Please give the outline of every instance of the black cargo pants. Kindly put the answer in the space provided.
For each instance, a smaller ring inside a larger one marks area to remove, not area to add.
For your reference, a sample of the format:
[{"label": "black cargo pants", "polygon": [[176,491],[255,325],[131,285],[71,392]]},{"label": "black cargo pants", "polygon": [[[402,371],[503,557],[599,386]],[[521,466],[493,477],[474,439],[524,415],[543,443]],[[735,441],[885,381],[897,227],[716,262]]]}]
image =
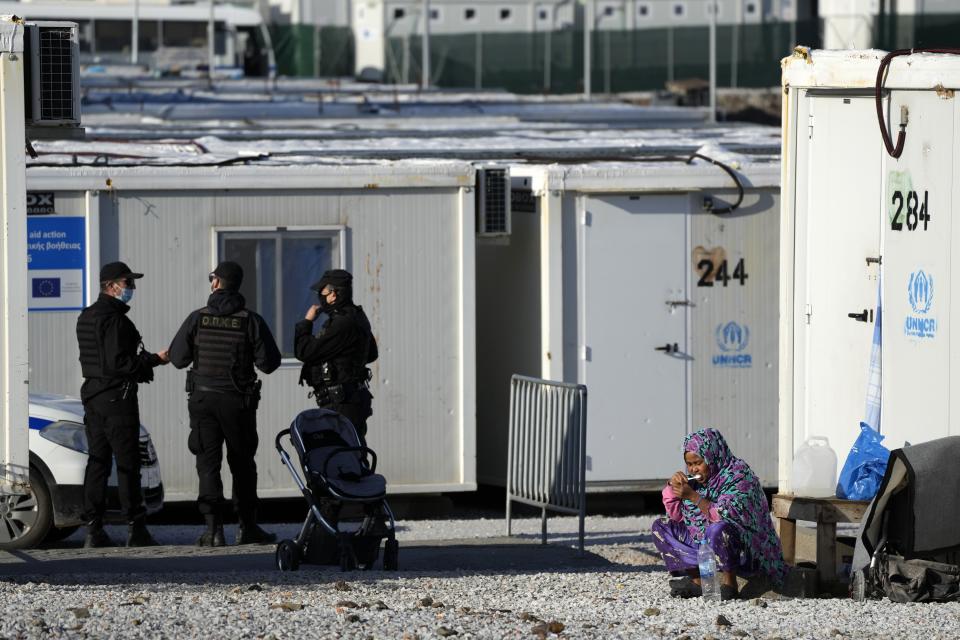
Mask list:
[{"label": "black cargo pants", "polygon": [[84,478],[84,517],[87,522],[102,519],[106,506],[106,491],[115,456],[117,467],[118,492],[123,516],[130,522],[145,516],[146,512],[141,487],[140,423],[138,402],[136,389],[129,390],[125,399],[120,388],[106,391],[90,399],[84,405],[85,414],[84,420],[88,446],[88,457]]},{"label": "black cargo pants", "polygon": [[318,402],[319,407],[337,412],[350,420],[357,432],[361,446],[366,447],[367,420],[372,414],[372,396],[367,388],[362,388],[352,393],[343,403],[330,402],[322,404]]},{"label": "black cargo pants", "polygon": [[199,479],[198,508],[203,515],[223,515],[226,507],[221,476],[224,443],[227,451],[227,460],[232,477],[232,501],[241,520],[253,520],[256,514],[257,502],[257,470],[254,458],[258,447],[258,439],[256,419],[256,401],[247,400],[242,394],[227,392],[195,391],[189,395],[190,434],[188,440],[188,448],[196,457],[196,467]]}]

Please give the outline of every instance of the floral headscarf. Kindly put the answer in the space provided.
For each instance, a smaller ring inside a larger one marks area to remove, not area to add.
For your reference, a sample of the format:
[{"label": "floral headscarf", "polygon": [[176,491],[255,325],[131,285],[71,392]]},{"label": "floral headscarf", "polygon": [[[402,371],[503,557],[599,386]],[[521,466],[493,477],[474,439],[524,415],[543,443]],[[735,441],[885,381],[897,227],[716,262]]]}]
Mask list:
[{"label": "floral headscarf", "polygon": [[[774,529],[767,500],[758,478],[747,463],[733,455],[721,433],[712,427],[685,436],[683,451],[696,453],[709,465],[710,471],[706,486],[696,487],[701,496],[713,503],[722,520],[732,525],[740,533],[742,546],[758,564],[757,569],[766,573],[778,584],[782,583],[788,569],[783,559],[781,545]],[[704,538],[707,521],[701,510],[689,500],[683,500],[682,511],[685,524],[697,540]]]}]

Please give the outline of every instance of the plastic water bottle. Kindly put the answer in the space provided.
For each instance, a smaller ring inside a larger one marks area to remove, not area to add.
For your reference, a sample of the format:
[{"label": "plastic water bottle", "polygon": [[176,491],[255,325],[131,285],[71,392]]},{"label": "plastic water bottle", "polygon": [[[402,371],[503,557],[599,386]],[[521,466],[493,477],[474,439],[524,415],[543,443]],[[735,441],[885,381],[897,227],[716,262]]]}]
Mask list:
[{"label": "plastic water bottle", "polygon": [[712,549],[705,538],[701,541],[698,551],[698,564],[701,583],[702,594],[705,601],[712,602],[720,602],[721,598],[721,586],[720,577],[718,573],[715,555]]}]

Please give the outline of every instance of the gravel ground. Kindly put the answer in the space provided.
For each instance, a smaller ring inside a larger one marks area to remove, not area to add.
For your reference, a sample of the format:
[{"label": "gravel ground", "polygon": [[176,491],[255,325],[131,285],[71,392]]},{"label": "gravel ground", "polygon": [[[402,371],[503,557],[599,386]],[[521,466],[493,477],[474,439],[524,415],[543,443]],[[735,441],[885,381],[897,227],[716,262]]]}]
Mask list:
[{"label": "gravel ground", "polygon": [[[589,552],[605,559],[593,568],[531,572],[525,571],[360,573],[318,569],[282,574],[276,571],[151,576],[82,574],[30,579],[25,577],[0,581],[0,636],[11,638],[81,637],[218,638],[343,638],[530,637],[715,639],[730,638],[960,638],[960,605],[900,605],[879,601],[860,604],[841,599],[768,599],[705,605],[701,600],[679,601],[667,596],[663,569],[647,534],[651,517],[616,518],[590,517],[587,524]],[[503,535],[503,519],[452,521],[407,521],[398,533],[402,543],[456,538],[473,539]],[[550,518],[551,541],[562,545],[575,543],[576,519]],[[200,527],[153,527],[154,534],[162,543],[192,542]],[[539,535],[539,519],[516,520],[515,530],[525,537]],[[268,525],[283,536],[292,534],[297,525]],[[730,626],[716,624],[721,614]]]},{"label": "gravel ground", "polygon": [[[467,540],[505,536],[505,518],[477,518],[461,520],[410,520],[397,522],[397,537],[401,544],[406,541]],[[588,518],[586,528],[589,540],[608,540],[611,534],[622,536],[624,542],[636,541],[641,533],[648,533],[655,516],[617,517],[592,516]],[[150,531],[161,544],[183,544],[192,545],[204,530],[202,525],[185,525],[181,526],[150,526]],[[556,517],[550,516],[547,536],[551,542],[566,543],[576,543],[579,520],[573,517]],[[539,538],[542,524],[538,518],[513,519],[513,533],[521,538]],[[279,538],[292,538],[298,533],[302,523],[266,524],[262,528],[277,534]],[[126,526],[108,526],[104,527],[116,542],[126,537]],[[66,545],[80,545],[85,533],[80,529],[66,540]],[[225,531],[228,541],[232,541],[236,531],[236,525],[225,525]]]}]

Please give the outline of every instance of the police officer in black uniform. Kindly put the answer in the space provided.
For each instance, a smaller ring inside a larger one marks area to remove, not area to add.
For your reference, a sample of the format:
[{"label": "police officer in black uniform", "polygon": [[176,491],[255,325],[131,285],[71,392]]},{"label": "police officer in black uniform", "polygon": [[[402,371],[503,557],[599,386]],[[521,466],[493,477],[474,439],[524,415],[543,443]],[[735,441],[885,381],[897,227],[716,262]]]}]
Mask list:
[{"label": "police officer in black uniform", "polygon": [[[365,366],[378,358],[378,349],[368,318],[361,307],[354,304],[352,297],[352,274],[342,269],[327,270],[320,280],[310,287],[319,294],[319,304],[309,308],[304,319],[295,325],[295,356],[304,363],[301,370],[300,383],[306,383],[313,388],[313,394],[318,406],[338,412],[348,418],[356,428],[362,445],[366,446],[367,418],[372,415],[372,398],[368,386],[371,371]],[[321,312],[328,316],[319,333],[313,336],[313,323]]]},{"label": "police officer in black uniform", "polygon": [[205,518],[207,529],[197,541],[197,546],[225,546],[223,520],[225,505],[221,475],[224,443],[233,482],[232,498],[239,520],[237,544],[270,543],[277,538],[257,525],[257,471],[254,457],[258,446],[256,413],[260,397],[260,385],[253,367],[267,374],[277,369],[282,358],[272,334],[261,316],[245,307],[245,298],[238,292],[244,275],[239,263],[222,261],[209,276],[212,292],[205,307],[190,313],[169,347],[170,360],[178,369],[193,365],[187,376],[188,407],[192,426],[187,446],[195,456],[199,482],[198,507]]},{"label": "police officer in black uniform", "polygon": [[141,489],[140,426],[137,384],[152,382],[154,368],[167,362],[167,352],[151,353],[144,350],[142,340],[134,324],[126,315],[136,287],[135,281],[144,275],[132,272],[124,262],[113,262],[103,266],[100,273],[100,293],[97,300],[81,312],[76,327],[83,381],[81,389],[88,449],[88,457],[84,480],[84,510],[88,528],[84,546],[88,548],[112,546],[112,542],[102,527],[105,508],[105,494],[114,456],[117,464],[118,490],[122,511],[129,524],[127,546],[150,546],[156,544],[145,525],[146,512]]}]

